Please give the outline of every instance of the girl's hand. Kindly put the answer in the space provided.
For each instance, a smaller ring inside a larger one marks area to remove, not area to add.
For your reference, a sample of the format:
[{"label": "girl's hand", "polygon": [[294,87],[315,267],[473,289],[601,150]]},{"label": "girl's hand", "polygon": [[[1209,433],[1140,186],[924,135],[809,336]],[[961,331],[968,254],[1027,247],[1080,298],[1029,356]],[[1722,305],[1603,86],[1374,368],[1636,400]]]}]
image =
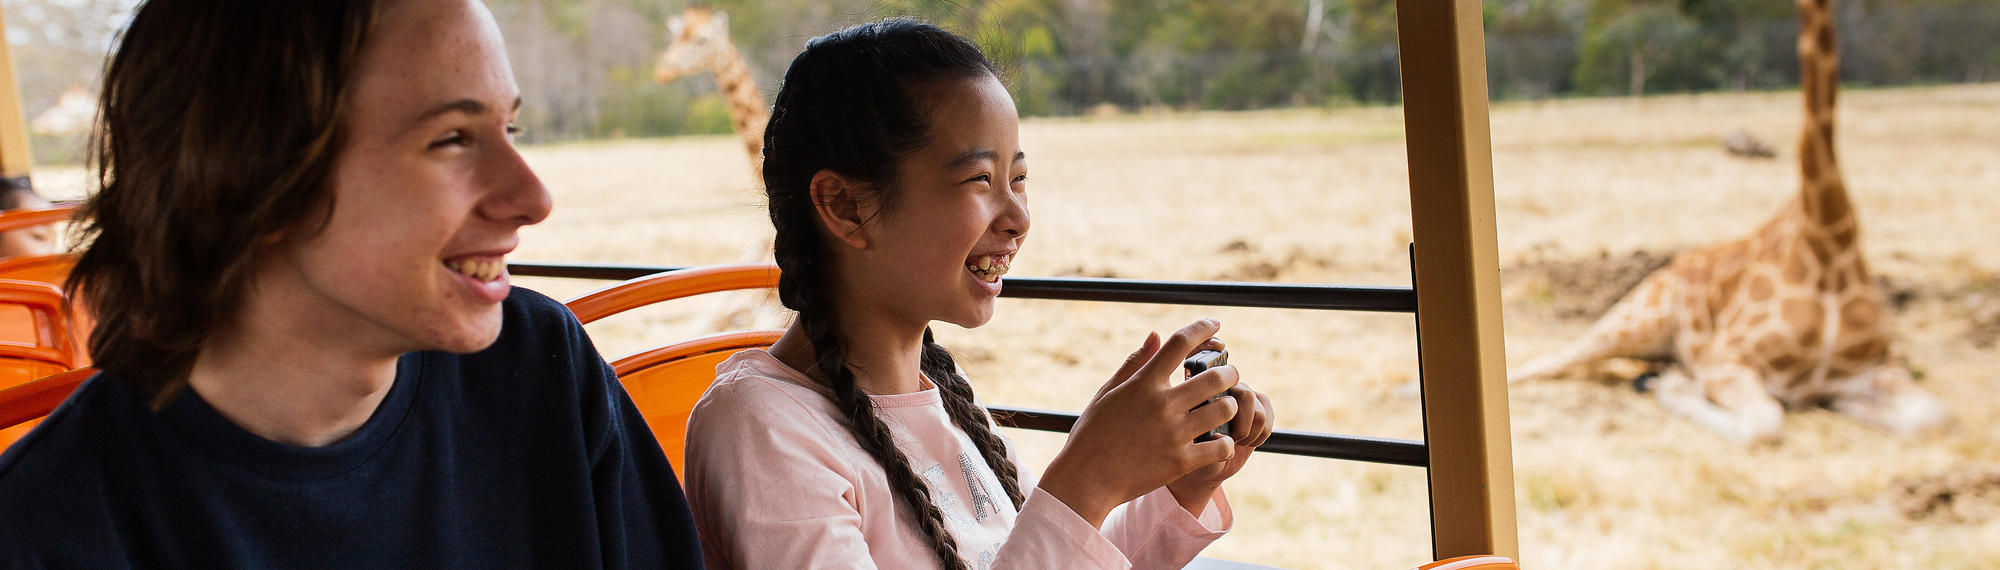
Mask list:
[{"label": "girl's hand", "polygon": [[[1230,433],[1241,438],[1232,440],[1234,453],[1227,461],[1199,468],[1166,485],[1177,501],[1192,515],[1199,516],[1223,481],[1233,476],[1245,465],[1253,450],[1268,440],[1274,428],[1273,410],[1268,396],[1240,383],[1230,389],[1229,394],[1239,405],[1239,411],[1230,422]],[[1219,439],[1230,440],[1229,435]]]},{"label": "girl's hand", "polygon": [[1233,440],[1223,438],[1197,443],[1195,437],[1237,416],[1238,398],[1226,398],[1201,407],[1212,395],[1231,391],[1238,381],[1234,367],[1216,367],[1177,384],[1173,381],[1182,359],[1213,336],[1220,326],[1215,320],[1202,320],[1183,328],[1162,344],[1156,334],[1149,335],[1141,348],[1130,356],[1083,412],[1065,445],[1045,472],[1039,488],[1060,500],[1094,526],[1099,526],[1112,508],[1183,477],[1191,471],[1225,462],[1233,455]]}]

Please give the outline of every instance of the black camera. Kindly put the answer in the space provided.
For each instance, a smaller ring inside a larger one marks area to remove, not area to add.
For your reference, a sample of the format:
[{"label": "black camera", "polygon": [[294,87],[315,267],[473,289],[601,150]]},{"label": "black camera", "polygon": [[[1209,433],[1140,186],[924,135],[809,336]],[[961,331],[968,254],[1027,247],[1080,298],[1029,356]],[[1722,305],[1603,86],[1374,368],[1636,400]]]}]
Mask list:
[{"label": "black camera", "polygon": [[[1210,368],[1228,364],[1228,354],[1226,350],[1203,350],[1187,358],[1183,363],[1188,379]],[[1208,441],[1223,435],[1230,435],[1229,428],[1229,422],[1225,421],[1223,424],[1198,437],[1196,441]],[[1226,392],[1211,398],[1196,409],[1214,402],[1220,399],[1229,397]]]}]

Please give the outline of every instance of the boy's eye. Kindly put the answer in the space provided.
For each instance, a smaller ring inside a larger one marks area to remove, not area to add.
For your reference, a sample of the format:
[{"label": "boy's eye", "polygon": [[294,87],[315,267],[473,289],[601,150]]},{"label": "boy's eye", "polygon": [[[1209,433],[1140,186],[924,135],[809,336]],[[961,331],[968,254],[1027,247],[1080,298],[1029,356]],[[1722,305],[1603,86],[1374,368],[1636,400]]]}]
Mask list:
[{"label": "boy's eye", "polygon": [[462,131],[455,130],[442,137],[431,142],[428,147],[434,149],[449,146],[462,145],[467,144],[469,140]]},{"label": "boy's eye", "polygon": [[1021,174],[1013,178],[1012,183],[1021,183],[1025,182],[1029,179],[1026,174]]},{"label": "boy's eye", "polygon": [[981,183],[990,182],[991,174],[980,174],[964,181],[961,183],[983,182]]},{"label": "boy's eye", "polygon": [[505,133],[511,137],[517,136],[524,132],[524,128],[521,127],[514,123],[510,123],[505,126]]}]

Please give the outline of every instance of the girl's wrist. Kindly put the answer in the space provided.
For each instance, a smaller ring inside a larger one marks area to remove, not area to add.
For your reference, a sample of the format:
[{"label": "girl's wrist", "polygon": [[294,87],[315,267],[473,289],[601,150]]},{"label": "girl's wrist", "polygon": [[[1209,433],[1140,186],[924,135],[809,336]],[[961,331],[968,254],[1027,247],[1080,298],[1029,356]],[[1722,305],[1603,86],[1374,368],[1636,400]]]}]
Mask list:
[{"label": "girl's wrist", "polygon": [[1094,488],[1090,482],[1098,479],[1072,474],[1060,457],[1044,472],[1038,486],[1041,490],[1060,501],[1093,527],[1101,528],[1104,520],[1117,504],[1104,499],[1110,494]]},{"label": "girl's wrist", "polygon": [[1170,493],[1179,505],[1192,515],[1198,517],[1212,499],[1214,494],[1220,487],[1220,483],[1209,483],[1193,484],[1177,481],[1167,486]]}]

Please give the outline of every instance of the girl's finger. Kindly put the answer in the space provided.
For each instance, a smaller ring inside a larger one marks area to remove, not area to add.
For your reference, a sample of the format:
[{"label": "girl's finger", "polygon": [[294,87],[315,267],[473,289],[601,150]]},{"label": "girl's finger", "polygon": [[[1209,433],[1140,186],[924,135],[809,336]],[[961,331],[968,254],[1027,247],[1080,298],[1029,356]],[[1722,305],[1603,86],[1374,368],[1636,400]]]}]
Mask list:
[{"label": "girl's finger", "polygon": [[1237,384],[1240,378],[1235,368],[1229,364],[1209,369],[1190,378],[1182,384],[1169,388],[1169,403],[1176,405],[1183,409],[1191,409],[1219,395],[1226,395]]},{"label": "girl's finger", "polygon": [[1239,412],[1238,404],[1231,398],[1223,398],[1216,400],[1189,412],[1186,427],[1186,439],[1192,440],[1216,427],[1231,423],[1232,418]]},{"label": "girl's finger", "polygon": [[1191,443],[1187,449],[1188,456],[1193,467],[1187,471],[1191,472],[1207,466],[1223,463],[1234,457],[1235,449],[1235,440],[1226,434],[1207,441]]},{"label": "girl's finger", "polygon": [[1274,410],[1267,395],[1258,392],[1257,424],[1254,428],[1255,438],[1253,446],[1260,446],[1266,442],[1275,431],[1275,421]]},{"label": "girl's finger", "polygon": [[1111,379],[1104,384],[1093,398],[1092,402],[1102,398],[1104,394],[1124,383],[1134,376],[1137,371],[1158,353],[1161,343],[1158,333],[1149,332],[1139,348],[1128,356],[1117,371],[1112,375]]},{"label": "girl's finger", "polygon": [[1258,404],[1255,393],[1247,385],[1240,382],[1230,389],[1229,393],[1238,403],[1238,412],[1230,423],[1231,433],[1239,435],[1247,440],[1255,438],[1257,434]]},{"label": "girl's finger", "polygon": [[[1185,357],[1180,355],[1189,354],[1192,349],[1213,336],[1220,329],[1220,323],[1212,319],[1202,319],[1186,326],[1176,332],[1166,340],[1158,352],[1139,370],[1138,375],[1150,378],[1154,378],[1163,383],[1170,382]],[[1218,391],[1209,395],[1222,393]],[[1170,357],[1162,356],[1175,355]]]}]

